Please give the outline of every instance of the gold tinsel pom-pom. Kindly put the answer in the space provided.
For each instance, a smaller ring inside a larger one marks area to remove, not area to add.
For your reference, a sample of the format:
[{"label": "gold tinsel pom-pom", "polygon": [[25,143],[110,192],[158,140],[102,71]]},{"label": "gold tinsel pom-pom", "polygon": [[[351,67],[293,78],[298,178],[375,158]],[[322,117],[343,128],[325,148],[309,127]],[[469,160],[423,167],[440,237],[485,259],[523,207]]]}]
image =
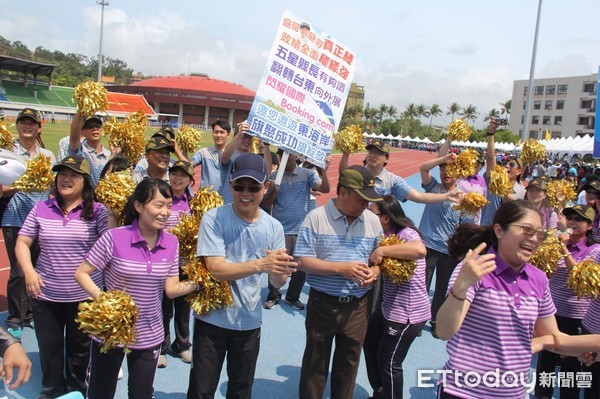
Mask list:
[{"label": "gold tinsel pom-pom", "polygon": [[223,199],[219,193],[210,189],[213,187],[201,187],[194,195],[194,196],[190,202],[190,209],[191,213],[197,215],[201,217],[209,210],[215,208],[224,204]]},{"label": "gold tinsel pom-pom", "polygon": [[100,112],[104,112],[108,107],[107,90],[99,82],[87,81],[79,84],[73,89],[72,99],[77,103],[77,111],[88,117]]},{"label": "gold tinsel pom-pom", "polygon": [[260,147],[261,141],[261,140],[256,137],[253,137],[252,142],[252,146],[249,151],[250,152],[254,154],[260,154],[259,145]]},{"label": "gold tinsel pom-pom", "polygon": [[[400,284],[409,281],[416,269],[417,265],[416,260],[408,260],[389,257],[384,257],[380,266],[382,271],[382,272],[386,278],[395,283]],[[393,234],[388,237],[383,237],[380,242],[379,246],[384,246],[395,245],[405,243],[405,240],[399,239],[397,235]]]},{"label": "gold tinsel pom-pom", "polygon": [[203,262],[200,258],[196,258],[189,261],[187,265],[182,266],[183,273],[188,276],[189,280],[200,284],[200,289],[189,294],[185,298],[195,312],[199,314],[205,314],[212,310],[217,310],[229,306],[234,302],[231,293],[231,287],[229,282],[216,280],[210,273]]},{"label": "gold tinsel pom-pom", "polygon": [[189,153],[195,152],[199,147],[201,143],[202,136],[202,132],[196,129],[191,126],[182,126],[178,129],[178,133],[175,137],[178,147],[183,151],[187,151]]},{"label": "gold tinsel pom-pom", "polygon": [[361,128],[357,125],[349,125],[341,130],[336,134],[334,136],[334,148],[346,153],[355,153],[363,151],[366,149],[365,146]]},{"label": "gold tinsel pom-pom", "polygon": [[452,209],[456,211],[460,211],[461,213],[466,214],[475,215],[483,207],[488,204],[487,200],[484,196],[479,193],[473,192],[468,192],[462,196],[459,204],[453,206]]},{"label": "gold tinsel pom-pom", "polygon": [[574,291],[580,300],[584,295],[596,299],[600,296],[600,264],[590,259],[586,259],[579,263],[571,269],[568,282],[568,287]]},{"label": "gold tinsel pom-pom", "polygon": [[42,154],[38,154],[32,159],[27,162],[27,168],[25,174],[15,181],[11,186],[11,188],[26,192],[44,192],[50,188],[54,181],[54,174],[52,171],[52,162],[50,158]]},{"label": "gold tinsel pom-pom", "polygon": [[472,129],[463,119],[456,119],[449,125],[448,130],[448,140],[453,141],[468,141],[470,137]]},{"label": "gold tinsel pom-pom", "polygon": [[496,195],[501,197],[505,197],[509,194],[513,193],[513,188],[508,177],[508,173],[506,169],[500,165],[496,165],[490,174],[490,178],[488,187],[491,192]]},{"label": "gold tinsel pom-pom", "polygon": [[552,276],[558,265],[558,261],[563,258],[561,241],[555,236],[549,235],[533,254],[530,260],[530,263],[547,274],[548,278]]},{"label": "gold tinsel pom-pom", "polygon": [[12,149],[14,145],[14,139],[4,119],[0,119],[0,148],[2,148],[12,150]]},{"label": "gold tinsel pom-pom", "polygon": [[122,151],[122,156],[126,158],[131,165],[135,165],[144,153],[145,147],[145,135],[148,123],[145,115],[142,111],[138,111],[127,116],[124,123],[119,122],[113,117],[108,119],[104,125],[104,131],[108,134],[110,144],[116,147],[121,147]]},{"label": "gold tinsel pom-pom", "polygon": [[121,344],[125,351],[134,342],[136,334],[136,324],[139,311],[131,296],[122,291],[114,290],[102,293],[97,299],[90,302],[83,302],[79,304],[79,312],[76,321],[83,332],[99,339],[103,342],[100,349],[103,354]]},{"label": "gold tinsel pom-pom", "polygon": [[567,202],[574,201],[577,197],[576,182],[570,182],[566,180],[551,180],[547,186],[547,199],[548,203],[551,207],[555,207],[559,209],[563,209],[566,205]]},{"label": "gold tinsel pom-pom", "polygon": [[447,164],[446,169],[446,173],[449,177],[454,178],[466,178],[475,175],[476,171],[476,165],[479,154],[474,150],[470,149],[466,149],[459,154],[456,158],[454,163]]},{"label": "gold tinsel pom-pom", "polygon": [[196,256],[197,240],[199,227],[201,220],[201,216],[197,214],[185,214],[181,216],[177,225],[171,229],[171,233],[177,237],[179,241],[179,252],[181,257],[187,259],[194,259]]},{"label": "gold tinsel pom-pom", "polygon": [[546,153],[545,146],[538,141],[534,139],[527,139],[523,144],[521,152],[521,157],[524,163],[527,164],[540,160],[546,160]]},{"label": "gold tinsel pom-pom", "polygon": [[129,196],[134,192],[135,186],[132,177],[132,173],[130,169],[121,171],[108,173],[99,181],[94,191],[98,201],[111,208],[114,213],[117,220],[122,221],[122,212]]}]

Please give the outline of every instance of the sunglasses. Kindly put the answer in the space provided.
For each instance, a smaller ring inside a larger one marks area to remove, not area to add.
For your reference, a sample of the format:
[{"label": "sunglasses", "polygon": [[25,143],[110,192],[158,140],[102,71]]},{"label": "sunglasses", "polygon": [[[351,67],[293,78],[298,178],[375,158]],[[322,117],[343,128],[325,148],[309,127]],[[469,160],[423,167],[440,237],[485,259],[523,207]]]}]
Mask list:
[{"label": "sunglasses", "polygon": [[589,220],[582,217],[579,215],[574,214],[570,214],[566,216],[566,220],[570,221],[581,222],[587,221]]},{"label": "sunglasses", "polygon": [[88,124],[84,126],[83,129],[98,129],[102,128],[102,124]]},{"label": "sunglasses", "polygon": [[237,184],[236,185],[232,185],[232,189],[237,192],[249,191],[251,193],[256,193],[263,189],[263,186],[259,185],[254,185],[246,187],[247,186]]},{"label": "sunglasses", "polygon": [[538,240],[543,241],[547,238],[548,234],[546,230],[540,229],[536,229],[531,226],[527,225],[515,224],[509,224],[513,226],[519,227],[521,228],[523,233],[528,236],[531,237],[535,235],[536,236]]}]

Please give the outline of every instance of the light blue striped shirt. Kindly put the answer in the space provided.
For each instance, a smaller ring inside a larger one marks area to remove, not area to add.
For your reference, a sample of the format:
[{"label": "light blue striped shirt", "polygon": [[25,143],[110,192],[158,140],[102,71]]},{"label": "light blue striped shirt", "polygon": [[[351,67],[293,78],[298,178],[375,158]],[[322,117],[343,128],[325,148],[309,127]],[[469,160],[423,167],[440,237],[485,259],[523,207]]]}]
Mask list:
[{"label": "light blue striped shirt", "polygon": [[90,175],[92,182],[94,188],[97,185],[102,171],[109,159],[111,154],[109,150],[102,146],[102,151],[99,153],[97,152],[89,146],[85,138],[81,143],[77,151],[73,151],[69,146],[68,149],[68,155],[76,155],[81,156],[85,158],[89,161],[91,167],[90,170]]},{"label": "light blue striped shirt", "polygon": [[[285,234],[298,234],[298,231],[305,217],[311,209],[310,196],[310,190],[313,189],[321,183],[321,179],[316,171],[296,166],[294,170],[290,173],[284,172],[283,178],[280,184],[276,199],[273,205],[272,216],[282,223]],[[270,177],[273,181],[277,173],[273,172]]]},{"label": "light blue striped shirt", "polygon": [[379,175],[375,177],[375,190],[381,195],[392,195],[397,198],[399,202],[405,202],[407,194],[413,189],[403,178],[388,171],[384,168]]},{"label": "light blue striped shirt", "polygon": [[[261,209],[259,221],[251,223],[245,222],[237,216],[231,204],[227,204],[220,207],[212,209],[203,216],[198,236],[197,256],[210,256],[225,257],[225,261],[229,263],[242,263],[266,257],[268,250],[285,249],[285,241],[283,228],[279,222]],[[194,315],[205,322],[223,328],[232,330],[245,331],[258,328],[262,325],[261,282],[262,273],[256,273],[247,277],[231,281],[231,291],[234,303],[230,306],[204,315]]]},{"label": "light blue striped shirt", "polygon": [[222,151],[219,151],[213,144],[213,146],[202,148],[192,156],[191,161],[194,167],[200,165],[201,165],[201,186],[206,187],[212,186],[212,190],[219,191],[221,186],[221,155]]},{"label": "light blue striped shirt", "polygon": [[[383,233],[382,227],[378,217],[367,209],[349,225],[347,219],[335,206],[335,198],[324,205],[310,212],[305,219],[300,229],[294,253],[295,258],[308,257],[330,262],[354,262],[369,263],[369,257],[378,245]],[[362,297],[371,287],[360,287],[356,282],[339,275],[319,275],[307,273],[306,281],[313,288],[321,292],[335,296],[349,296]]]}]

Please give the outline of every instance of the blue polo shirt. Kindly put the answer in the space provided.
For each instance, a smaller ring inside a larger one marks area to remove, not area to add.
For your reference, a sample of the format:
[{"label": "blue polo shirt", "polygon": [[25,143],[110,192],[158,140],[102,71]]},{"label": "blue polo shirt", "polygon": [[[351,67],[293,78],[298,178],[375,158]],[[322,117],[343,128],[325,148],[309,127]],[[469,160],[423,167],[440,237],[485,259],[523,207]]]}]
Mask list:
[{"label": "blue polo shirt", "polygon": [[399,202],[405,202],[408,194],[413,188],[402,178],[388,171],[384,168],[379,175],[375,177],[375,190],[381,195],[392,195],[397,198]]},{"label": "blue polo shirt", "polygon": [[195,166],[201,165],[201,186],[206,187],[212,186],[212,190],[219,191],[221,187],[221,155],[222,151],[219,151],[213,144],[213,146],[202,148],[193,155],[190,162]]}]

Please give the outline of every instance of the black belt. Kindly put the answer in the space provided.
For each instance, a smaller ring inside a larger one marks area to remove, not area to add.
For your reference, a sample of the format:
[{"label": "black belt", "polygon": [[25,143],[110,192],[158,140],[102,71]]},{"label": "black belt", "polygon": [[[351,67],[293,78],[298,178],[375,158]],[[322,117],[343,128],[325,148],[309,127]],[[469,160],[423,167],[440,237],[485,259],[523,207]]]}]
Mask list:
[{"label": "black belt", "polygon": [[351,296],[353,295],[345,296],[335,296],[324,293],[315,289],[311,288],[310,291],[310,295],[322,300],[330,302],[339,303],[349,303],[361,300],[367,296],[366,294],[361,297]]}]

